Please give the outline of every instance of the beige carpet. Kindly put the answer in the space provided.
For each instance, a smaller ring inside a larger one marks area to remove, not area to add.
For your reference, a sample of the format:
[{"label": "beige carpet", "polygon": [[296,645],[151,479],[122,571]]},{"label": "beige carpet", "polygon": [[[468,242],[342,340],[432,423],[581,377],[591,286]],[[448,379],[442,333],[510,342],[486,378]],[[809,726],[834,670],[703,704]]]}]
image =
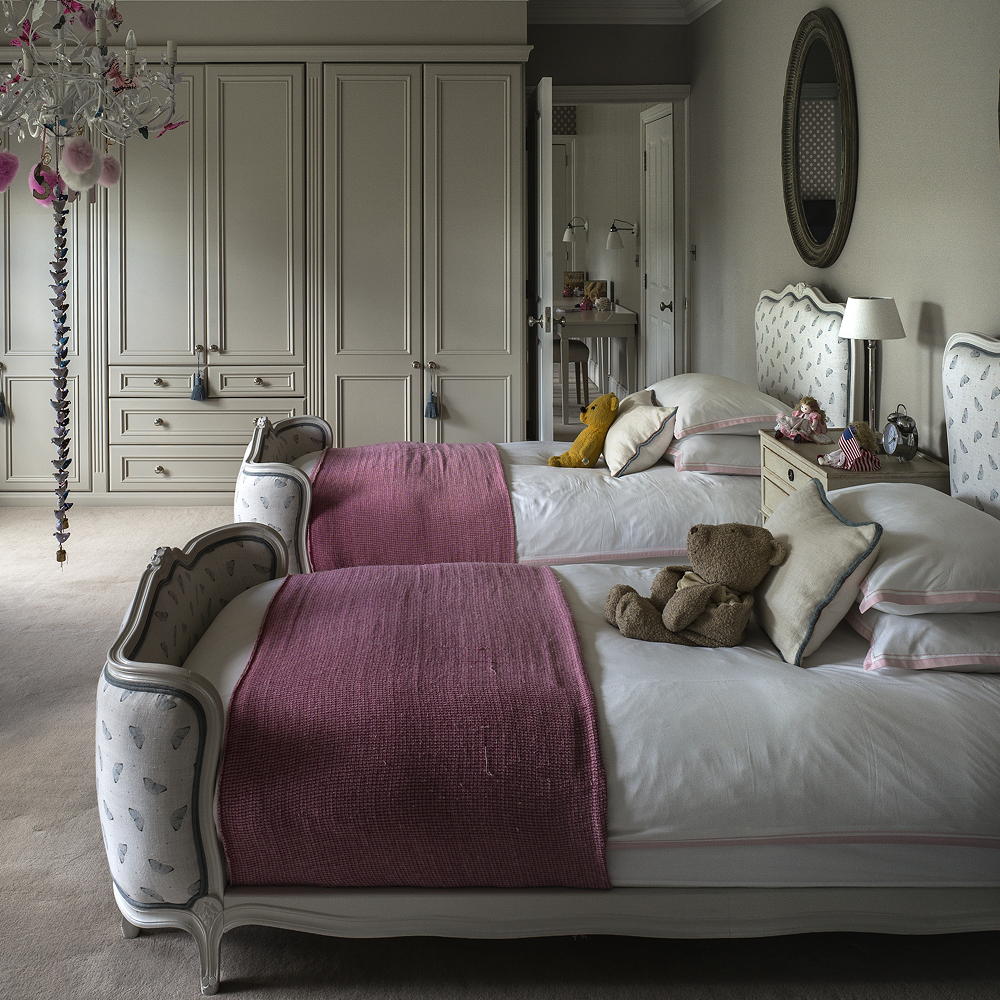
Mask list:
[{"label": "beige carpet", "polygon": [[[151,509],[80,508],[74,511],[69,564],[60,571],[52,559],[51,516],[46,509],[0,509],[0,998],[7,1000],[163,1000],[197,996],[197,956],[193,942],[182,932],[158,932],[128,942],[121,938],[100,842],[93,790],[93,704],[99,670],[143,567],[158,544],[182,544],[195,534],[229,519],[225,508]],[[996,1000],[1000,995],[1000,934],[929,938],[823,935],[750,941],[694,942],[604,938],[490,942],[425,939],[342,941],[259,928],[233,930],[223,941],[223,992],[254,1000],[327,997],[348,1000],[473,1000],[660,1000]]]}]

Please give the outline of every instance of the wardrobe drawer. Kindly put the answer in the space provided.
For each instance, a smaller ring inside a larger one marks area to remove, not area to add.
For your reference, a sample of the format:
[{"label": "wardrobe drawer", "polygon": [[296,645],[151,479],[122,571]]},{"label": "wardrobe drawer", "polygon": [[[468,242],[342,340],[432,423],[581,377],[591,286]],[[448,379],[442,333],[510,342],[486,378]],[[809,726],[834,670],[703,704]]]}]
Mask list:
[{"label": "wardrobe drawer", "polygon": [[162,400],[148,399],[110,400],[109,438],[110,444],[229,444],[246,446],[250,439],[256,417],[267,416],[272,422],[303,413],[303,399],[274,399],[260,400],[211,397],[203,401],[173,398]]},{"label": "wardrobe drawer", "polygon": [[210,393],[224,397],[297,396],[304,395],[304,366],[218,366],[212,365],[209,369]]},{"label": "wardrobe drawer", "polygon": [[119,366],[110,366],[109,371],[109,396],[114,397],[189,397],[193,386],[194,367],[180,368],[154,367],[142,368]]},{"label": "wardrobe drawer", "polygon": [[167,446],[111,446],[110,451],[109,490],[122,492],[191,491],[232,491],[241,463],[244,449],[232,447],[195,447],[179,448]]}]

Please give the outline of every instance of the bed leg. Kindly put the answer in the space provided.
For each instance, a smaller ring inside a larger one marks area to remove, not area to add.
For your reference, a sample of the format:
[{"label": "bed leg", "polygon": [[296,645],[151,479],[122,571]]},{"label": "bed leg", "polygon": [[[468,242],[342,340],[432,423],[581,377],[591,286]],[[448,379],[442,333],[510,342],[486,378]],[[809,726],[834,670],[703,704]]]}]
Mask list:
[{"label": "bed leg", "polygon": [[203,996],[211,996],[218,993],[220,980],[220,962],[221,942],[224,925],[222,904],[214,897],[203,897],[196,902],[192,912],[197,919],[192,931],[198,945],[200,964],[200,991]]},{"label": "bed leg", "polygon": [[126,917],[122,915],[121,920],[121,934],[124,939],[136,939],[140,934],[140,928],[128,921]]}]

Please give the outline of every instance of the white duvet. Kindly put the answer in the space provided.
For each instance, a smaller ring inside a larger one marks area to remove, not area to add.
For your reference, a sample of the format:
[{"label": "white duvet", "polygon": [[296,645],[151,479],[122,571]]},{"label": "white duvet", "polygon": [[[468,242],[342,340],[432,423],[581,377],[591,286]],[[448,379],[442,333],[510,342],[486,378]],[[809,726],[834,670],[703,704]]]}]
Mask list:
[{"label": "white duvet", "polygon": [[[604,466],[593,469],[565,469],[548,467],[547,458],[568,448],[565,442],[519,442],[497,445],[504,467],[514,516],[518,562],[552,565],[579,562],[684,556],[688,531],[694,523],[760,523],[760,479],[754,476],[712,475],[696,472],[681,472],[663,462],[646,471],[615,479]],[[295,464],[310,476],[323,453],[315,452],[302,457]]]},{"label": "white duvet", "polygon": [[[1000,676],[911,672],[866,673],[861,667],[866,645],[843,625],[801,669],[784,663],[767,639],[757,633],[744,648],[707,650],[627,640],[603,620],[603,600],[612,583],[627,582],[646,592],[657,567],[585,564],[556,569],[577,627],[583,659],[595,694],[608,790],[608,859],[612,883],[619,886],[1000,885]],[[226,705],[249,659],[263,616],[280,580],[246,591],[223,610],[185,664],[213,682]]]}]

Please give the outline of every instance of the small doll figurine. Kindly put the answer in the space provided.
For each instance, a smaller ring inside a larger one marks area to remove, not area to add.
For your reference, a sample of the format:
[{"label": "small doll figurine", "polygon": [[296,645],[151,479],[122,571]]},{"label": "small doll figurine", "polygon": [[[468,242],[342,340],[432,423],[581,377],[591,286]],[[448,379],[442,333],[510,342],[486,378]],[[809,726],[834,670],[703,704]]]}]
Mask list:
[{"label": "small doll figurine", "polygon": [[778,415],[775,428],[775,438],[788,438],[796,443],[809,442],[827,443],[830,439],[827,435],[827,422],[825,412],[814,397],[805,396],[800,399],[798,406],[788,415],[782,414]]},{"label": "small doll figurine", "polygon": [[584,296],[581,300],[577,308],[582,311],[589,311],[594,309],[594,305],[591,299],[586,296]]}]

